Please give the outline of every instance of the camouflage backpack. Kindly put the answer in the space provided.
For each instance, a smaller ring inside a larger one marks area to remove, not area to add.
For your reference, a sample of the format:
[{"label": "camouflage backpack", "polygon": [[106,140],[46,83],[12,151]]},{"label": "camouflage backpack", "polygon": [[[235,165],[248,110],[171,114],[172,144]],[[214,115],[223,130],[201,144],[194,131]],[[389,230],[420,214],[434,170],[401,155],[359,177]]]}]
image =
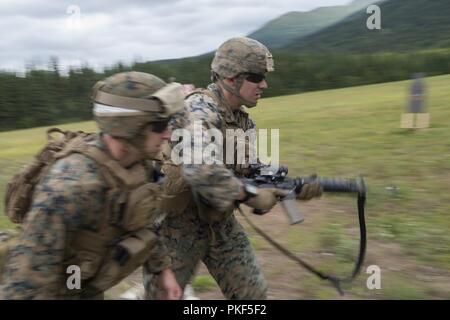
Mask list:
[{"label": "camouflage backpack", "polygon": [[[58,158],[58,153],[64,149],[68,142],[77,137],[84,137],[90,135],[81,131],[75,132],[67,131],[63,131],[57,128],[52,128],[47,131],[47,136],[48,142],[29,164],[13,177],[6,187],[5,202],[5,213],[13,223],[19,224],[22,223],[30,206],[35,186],[38,184],[42,177],[44,177],[51,166]],[[14,244],[15,240],[18,236],[18,232],[0,232],[0,283],[2,275],[5,259],[9,248]],[[54,133],[59,133],[59,135],[54,137]]]},{"label": "camouflage backpack", "polygon": [[[84,137],[90,135],[81,131],[75,132],[67,131],[63,131],[57,128],[52,128],[47,131],[47,136],[48,142],[44,147],[35,157],[32,162],[25,167],[18,173],[13,178],[6,188],[5,201],[5,213],[13,223],[22,223],[24,217],[30,206],[33,193],[35,187],[41,179],[47,172],[51,166],[58,158],[58,153],[64,149],[68,142],[77,137]],[[59,133],[60,137],[52,137],[53,133]]]}]

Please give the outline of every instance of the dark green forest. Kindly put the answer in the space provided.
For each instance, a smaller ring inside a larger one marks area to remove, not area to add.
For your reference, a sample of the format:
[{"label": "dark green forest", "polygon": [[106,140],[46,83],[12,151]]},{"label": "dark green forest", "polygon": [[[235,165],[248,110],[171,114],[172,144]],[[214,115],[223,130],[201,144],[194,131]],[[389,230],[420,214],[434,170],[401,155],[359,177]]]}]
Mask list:
[{"label": "dark green forest", "polygon": [[[59,70],[58,60],[54,57],[50,62],[50,70],[34,70],[31,66],[23,76],[4,72],[0,73],[0,131],[86,120],[92,119],[90,97],[91,88],[96,81],[115,73],[128,70],[132,70],[153,73],[167,81],[171,77],[182,83],[192,83],[199,87],[208,85],[211,55],[200,57],[142,63],[135,63],[128,65],[118,64],[100,73],[87,66],[80,69],[73,69],[66,75],[62,76]],[[284,52],[274,52],[276,71],[268,76],[269,89],[265,93],[266,97],[310,91],[408,79],[416,72],[425,72],[428,76],[450,73],[450,49],[435,49],[435,50],[407,53],[347,54],[340,53],[308,54],[296,54]]]}]

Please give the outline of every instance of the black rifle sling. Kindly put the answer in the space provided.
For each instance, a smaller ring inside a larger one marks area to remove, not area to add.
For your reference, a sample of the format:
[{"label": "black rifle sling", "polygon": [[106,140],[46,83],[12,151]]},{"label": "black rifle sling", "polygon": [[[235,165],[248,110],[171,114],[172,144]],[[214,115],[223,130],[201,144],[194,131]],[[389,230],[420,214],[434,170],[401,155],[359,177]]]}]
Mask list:
[{"label": "black rifle sling", "polygon": [[366,248],[366,230],[364,209],[366,196],[365,197],[365,192],[359,192],[357,201],[360,232],[360,241],[359,252],[352,274],[346,278],[341,278],[324,273],[316,269],[312,266],[298,257],[293,253],[277,242],[254,224],[244,213],[239,206],[238,209],[240,213],[251,227],[268,242],[285,255],[292,260],[296,262],[309,271],[322,279],[330,281],[335,288],[336,288],[340,295],[344,295],[341,285],[343,283],[349,283],[355,278],[360,271],[364,260]]}]

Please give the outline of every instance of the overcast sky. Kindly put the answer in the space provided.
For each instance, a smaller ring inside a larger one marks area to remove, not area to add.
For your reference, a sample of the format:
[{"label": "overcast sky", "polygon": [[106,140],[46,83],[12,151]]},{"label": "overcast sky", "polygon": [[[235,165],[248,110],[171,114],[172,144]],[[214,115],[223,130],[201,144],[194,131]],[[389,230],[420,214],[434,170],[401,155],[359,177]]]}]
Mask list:
[{"label": "overcast sky", "polygon": [[65,70],[69,65],[76,66],[86,63],[98,70],[119,61],[129,63],[134,60],[145,61],[192,56],[212,51],[221,43],[230,37],[246,35],[256,30],[272,19],[290,11],[308,11],[319,6],[342,5],[351,2],[350,0],[200,0],[167,0],[163,1],[149,0],[97,0],[93,1],[81,0],[68,1],[64,0],[0,0],[0,70],[23,70],[26,64],[32,61],[41,67],[46,67],[50,56],[57,56]]}]

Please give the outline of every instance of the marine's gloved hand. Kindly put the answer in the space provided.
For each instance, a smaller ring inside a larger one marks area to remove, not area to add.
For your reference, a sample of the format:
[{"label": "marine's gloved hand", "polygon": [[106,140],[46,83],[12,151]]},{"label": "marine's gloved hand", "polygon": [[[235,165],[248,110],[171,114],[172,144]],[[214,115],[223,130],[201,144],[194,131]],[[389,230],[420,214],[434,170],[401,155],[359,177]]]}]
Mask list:
[{"label": "marine's gloved hand", "polygon": [[158,276],[158,281],[157,285],[158,289],[156,295],[156,299],[161,300],[179,300],[182,296],[182,289],[178,284],[175,277],[174,273],[169,269],[164,269]]},{"label": "marine's gloved hand", "polygon": [[271,210],[273,206],[277,203],[280,198],[286,196],[289,192],[288,190],[284,190],[275,188],[259,188],[257,195],[251,198],[244,203],[253,208],[266,212]]},{"label": "marine's gloved hand", "polygon": [[309,200],[313,198],[314,197],[319,197],[321,196],[323,191],[321,186],[320,185],[317,180],[315,180],[303,185],[300,191],[301,192],[297,194],[296,199],[301,200]]}]

